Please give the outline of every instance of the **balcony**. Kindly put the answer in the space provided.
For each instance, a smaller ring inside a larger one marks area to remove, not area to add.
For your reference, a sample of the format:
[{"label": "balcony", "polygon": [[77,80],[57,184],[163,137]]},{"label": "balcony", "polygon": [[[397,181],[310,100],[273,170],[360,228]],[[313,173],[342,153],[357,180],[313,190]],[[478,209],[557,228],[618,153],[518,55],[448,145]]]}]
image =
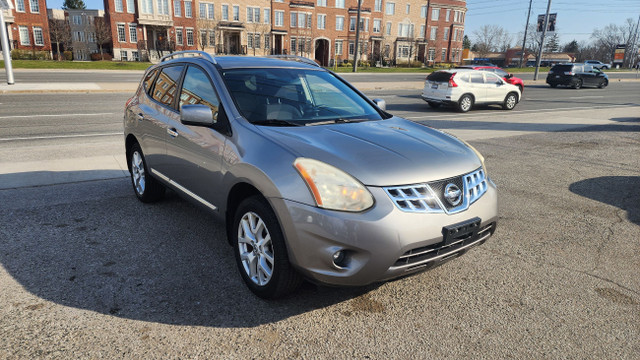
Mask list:
[{"label": "balcony", "polygon": [[138,24],[143,25],[153,25],[158,26],[169,27],[173,26],[173,21],[171,15],[157,14],[146,14],[140,13],[138,17]]},{"label": "balcony", "polygon": [[315,3],[312,1],[292,0],[291,0],[289,5],[290,5],[291,8],[313,8],[315,7]]}]

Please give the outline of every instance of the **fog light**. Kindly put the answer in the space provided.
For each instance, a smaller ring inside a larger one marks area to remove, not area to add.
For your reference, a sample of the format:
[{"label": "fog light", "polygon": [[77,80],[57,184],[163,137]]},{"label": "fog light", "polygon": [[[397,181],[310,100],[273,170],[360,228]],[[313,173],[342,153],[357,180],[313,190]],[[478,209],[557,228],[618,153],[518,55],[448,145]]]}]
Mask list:
[{"label": "fog light", "polygon": [[341,267],[345,267],[346,265],[346,261],[347,259],[345,251],[341,250],[336,252],[333,254],[333,261],[336,266]]}]

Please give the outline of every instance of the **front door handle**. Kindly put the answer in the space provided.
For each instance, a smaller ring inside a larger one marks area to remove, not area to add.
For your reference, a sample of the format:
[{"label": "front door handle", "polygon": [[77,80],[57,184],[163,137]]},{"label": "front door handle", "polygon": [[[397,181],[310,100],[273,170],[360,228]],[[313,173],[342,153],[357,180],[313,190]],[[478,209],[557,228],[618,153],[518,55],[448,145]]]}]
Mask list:
[{"label": "front door handle", "polygon": [[175,129],[171,128],[167,128],[167,132],[170,136],[174,138],[178,136],[179,135],[177,131]]}]

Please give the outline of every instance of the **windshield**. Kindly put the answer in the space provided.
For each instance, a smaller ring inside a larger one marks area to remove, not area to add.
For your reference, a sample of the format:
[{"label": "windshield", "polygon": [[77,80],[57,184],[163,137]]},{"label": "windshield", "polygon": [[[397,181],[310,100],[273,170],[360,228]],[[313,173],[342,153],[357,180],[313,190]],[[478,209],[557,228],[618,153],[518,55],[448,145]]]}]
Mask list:
[{"label": "windshield", "polygon": [[257,68],[255,69],[232,69],[223,71],[222,75],[237,107],[244,117],[253,123],[267,125],[291,126],[312,124],[374,120],[382,120],[381,114],[364,99],[330,73],[324,71],[284,68]]}]

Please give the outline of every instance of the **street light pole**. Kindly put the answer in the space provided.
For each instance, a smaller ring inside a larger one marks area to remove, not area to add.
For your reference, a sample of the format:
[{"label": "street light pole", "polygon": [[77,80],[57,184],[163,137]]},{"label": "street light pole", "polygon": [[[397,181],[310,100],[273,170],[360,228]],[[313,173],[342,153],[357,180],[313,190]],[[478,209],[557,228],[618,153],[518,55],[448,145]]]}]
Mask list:
[{"label": "street light pole", "polygon": [[545,18],[543,30],[542,37],[538,54],[538,57],[536,62],[536,66],[533,79],[534,81],[537,80],[540,65],[541,61],[542,51],[543,53],[544,42],[548,24],[550,8],[551,4],[551,0],[548,0],[548,6],[547,6]]},{"label": "street light pole", "polygon": [[527,18],[525,29],[523,42],[520,60],[520,66],[522,69],[523,65],[524,57],[526,44],[528,29],[530,17],[532,2],[532,0],[530,0]]},{"label": "street light pole", "polygon": [[353,67],[353,71],[351,72],[357,72],[358,60],[358,53],[359,39],[360,27],[361,9],[362,0],[358,0],[357,14],[356,27],[354,56]]}]

